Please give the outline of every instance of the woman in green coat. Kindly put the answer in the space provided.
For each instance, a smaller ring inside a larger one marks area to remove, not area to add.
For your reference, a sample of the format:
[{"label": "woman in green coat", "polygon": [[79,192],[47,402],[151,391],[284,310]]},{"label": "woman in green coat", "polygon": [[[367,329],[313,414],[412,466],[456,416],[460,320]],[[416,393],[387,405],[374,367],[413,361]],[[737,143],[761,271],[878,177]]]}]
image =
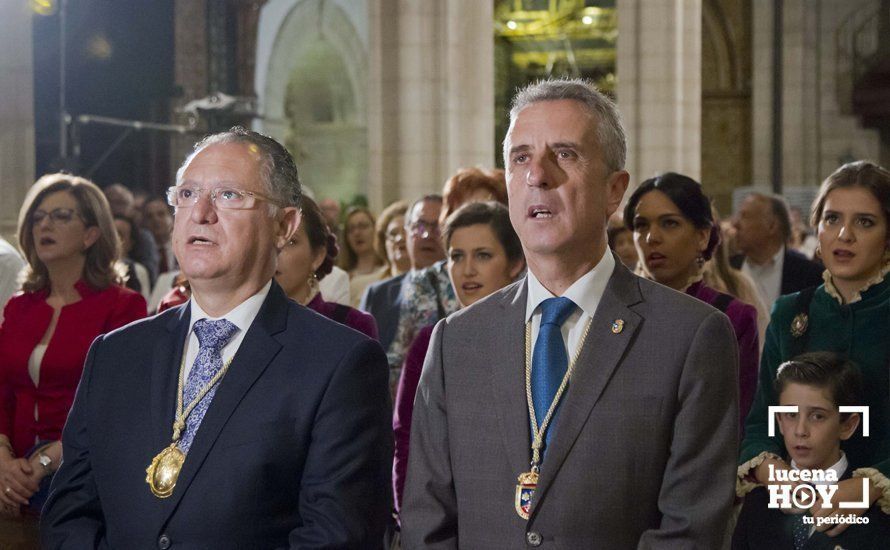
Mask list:
[{"label": "woman in green coat", "polygon": [[[768,406],[779,404],[773,386],[780,364],[806,351],[831,351],[844,354],[858,366],[863,375],[865,404],[869,407],[870,436],[865,438],[860,429],[843,447],[854,472],[852,479],[840,482],[831,509],[818,504],[810,511],[815,515],[861,513],[865,510],[839,509],[837,502],[877,502],[884,512],[890,514],[890,358],[890,277],[884,277],[890,269],[890,171],[871,163],[860,161],[844,165],[825,180],[813,205],[812,224],[818,228],[819,250],[826,268],[823,286],[780,298],[775,304],[766,336],[755,399],[747,419],[740,457],[738,495],[742,496],[758,485],[769,484],[769,471],[791,468],[783,458],[785,448],[780,434],[768,437]],[[827,534],[840,533],[847,525],[823,525],[818,530],[830,529]],[[868,494],[863,494],[862,477],[869,479]]]}]

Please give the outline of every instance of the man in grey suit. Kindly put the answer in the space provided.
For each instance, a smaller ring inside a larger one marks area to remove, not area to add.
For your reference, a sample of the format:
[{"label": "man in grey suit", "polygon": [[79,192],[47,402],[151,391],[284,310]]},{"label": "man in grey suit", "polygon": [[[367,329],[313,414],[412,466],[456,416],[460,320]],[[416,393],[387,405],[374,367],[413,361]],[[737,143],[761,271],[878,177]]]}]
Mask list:
[{"label": "man in grey suit", "polygon": [[511,220],[522,242],[528,266],[528,277],[439,323],[434,332],[414,405],[407,484],[402,516],[402,541],[406,549],[425,548],[720,548],[733,501],[738,432],[737,347],[729,321],[722,313],[695,299],[630,274],[606,249],[606,220],[618,208],[630,179],[624,168],[626,141],[615,105],[585,81],[540,82],[521,91],[514,100],[504,149]]}]

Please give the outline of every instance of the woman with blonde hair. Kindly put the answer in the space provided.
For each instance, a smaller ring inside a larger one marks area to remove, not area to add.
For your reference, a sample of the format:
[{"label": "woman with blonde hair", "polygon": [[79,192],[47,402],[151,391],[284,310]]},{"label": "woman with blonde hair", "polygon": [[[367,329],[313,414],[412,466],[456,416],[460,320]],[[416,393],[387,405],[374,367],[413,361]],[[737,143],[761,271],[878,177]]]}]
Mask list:
[{"label": "woman with blonde hair", "polygon": [[27,195],[19,215],[18,239],[27,264],[21,291],[6,304],[4,321],[0,329],[0,435],[0,506],[7,515],[19,515],[23,506],[34,515],[39,512],[49,481],[61,461],[61,431],[72,403],[90,344],[98,335],[111,331],[146,315],[146,302],[141,295],[123,287],[118,264],[120,245],[107,200],[97,186],[85,179],[65,174],[52,174],[40,178]]},{"label": "woman with blonde hair", "polygon": [[410,259],[407,252],[406,235],[404,226],[405,218],[408,208],[408,203],[404,201],[396,201],[385,208],[376,221],[375,232],[374,248],[377,253],[385,262],[387,266],[387,270],[380,280],[406,273],[410,268]]},{"label": "woman with blonde hair", "polygon": [[338,265],[349,274],[350,300],[353,307],[357,307],[367,286],[384,278],[388,272],[388,266],[384,260],[375,248],[375,219],[370,210],[364,207],[357,206],[349,209],[344,218],[344,235],[342,251]]}]

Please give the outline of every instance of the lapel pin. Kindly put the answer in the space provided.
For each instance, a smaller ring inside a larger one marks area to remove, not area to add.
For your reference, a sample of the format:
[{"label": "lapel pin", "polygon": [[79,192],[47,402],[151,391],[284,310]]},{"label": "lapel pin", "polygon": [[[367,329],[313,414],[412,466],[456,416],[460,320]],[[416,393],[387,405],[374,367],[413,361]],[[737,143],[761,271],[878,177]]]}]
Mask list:
[{"label": "lapel pin", "polygon": [[622,332],[624,328],[625,323],[623,319],[617,319],[612,322],[611,326],[611,330],[613,334],[618,334]]},{"label": "lapel pin", "polygon": [[802,336],[807,331],[808,325],[808,315],[804,313],[800,313],[793,318],[791,325],[791,333],[793,337],[798,338]]}]

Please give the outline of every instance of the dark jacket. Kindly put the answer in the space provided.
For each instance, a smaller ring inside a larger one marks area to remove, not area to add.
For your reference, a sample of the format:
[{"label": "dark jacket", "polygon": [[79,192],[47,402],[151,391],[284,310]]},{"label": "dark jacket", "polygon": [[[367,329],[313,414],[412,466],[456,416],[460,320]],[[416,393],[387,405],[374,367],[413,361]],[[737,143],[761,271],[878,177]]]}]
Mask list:
[{"label": "dark jacket", "polygon": [[[815,262],[808,259],[802,254],[794,250],[786,248],[783,261],[783,267],[781,280],[780,295],[787,295],[811,287],[817,286],[823,283],[822,275],[824,268],[821,263]],[[737,255],[732,257],[730,263],[735,269],[741,269],[745,259],[745,255]]]},{"label": "dark jacket", "polygon": [[203,548],[226,549],[263,548],[373,548],[381,539],[390,509],[392,444],[386,358],[377,342],[288,300],[275,282],[246,334],[201,423],[172,495],[164,500],[153,496],[146,482],[146,468],[155,455],[170,444],[176,403],[177,379],[190,318],[188,304],[98,338],[90,350],[75,402],[63,434],[64,460],[56,476],[41,521],[42,548]]}]

